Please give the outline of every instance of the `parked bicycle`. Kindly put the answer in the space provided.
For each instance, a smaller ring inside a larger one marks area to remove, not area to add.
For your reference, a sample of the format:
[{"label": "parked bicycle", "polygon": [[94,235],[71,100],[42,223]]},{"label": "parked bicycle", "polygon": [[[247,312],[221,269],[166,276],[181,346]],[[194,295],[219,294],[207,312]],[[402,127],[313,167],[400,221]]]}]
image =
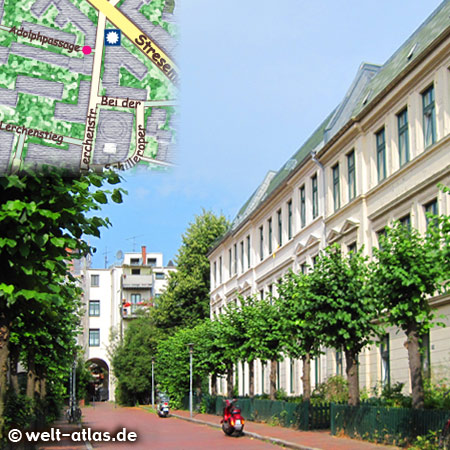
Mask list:
[{"label": "parked bicycle", "polygon": [[78,406],[74,405],[71,405],[66,412],[66,417],[69,423],[73,423],[78,422],[81,420],[82,414],[81,410]]},{"label": "parked bicycle", "polygon": [[444,426],[439,438],[439,449],[442,450],[450,450],[450,418],[449,418]]}]

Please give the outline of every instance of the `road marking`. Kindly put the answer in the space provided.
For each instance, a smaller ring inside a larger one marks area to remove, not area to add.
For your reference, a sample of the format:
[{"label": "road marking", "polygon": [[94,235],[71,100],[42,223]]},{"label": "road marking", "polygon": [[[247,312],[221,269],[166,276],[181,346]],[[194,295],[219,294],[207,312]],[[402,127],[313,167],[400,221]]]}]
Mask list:
[{"label": "road marking", "polygon": [[87,0],[92,6],[105,15],[108,20],[125,34],[136,47],[143,52],[158,69],[161,70],[166,77],[175,84],[177,84],[179,70],[176,65],[164,51],[156,45],[156,43],[141,30],[123,13],[107,0]]}]

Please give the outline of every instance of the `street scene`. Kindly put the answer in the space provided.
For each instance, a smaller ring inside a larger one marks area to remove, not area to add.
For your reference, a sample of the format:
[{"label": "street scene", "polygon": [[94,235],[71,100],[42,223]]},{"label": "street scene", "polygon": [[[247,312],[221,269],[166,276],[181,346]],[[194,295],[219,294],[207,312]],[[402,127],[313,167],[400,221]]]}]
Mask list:
[{"label": "street scene", "polygon": [[184,4],[171,0],[0,0],[0,135],[0,281],[0,449],[251,449],[288,448],[308,450],[450,449],[450,0],[410,0],[407,16],[397,2],[352,2],[348,10],[332,0],[317,2],[286,0],[282,8],[264,0],[212,4],[207,0]]}]

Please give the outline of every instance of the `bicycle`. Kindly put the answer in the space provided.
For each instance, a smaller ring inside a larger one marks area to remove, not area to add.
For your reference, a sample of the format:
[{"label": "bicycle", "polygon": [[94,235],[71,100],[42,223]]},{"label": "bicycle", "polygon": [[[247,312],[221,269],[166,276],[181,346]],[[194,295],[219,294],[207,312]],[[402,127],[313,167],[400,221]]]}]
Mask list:
[{"label": "bicycle", "polygon": [[439,437],[439,449],[442,450],[450,450],[450,419],[448,419]]},{"label": "bicycle", "polygon": [[80,422],[82,414],[81,409],[77,406],[71,406],[66,412],[66,417],[69,423]]}]

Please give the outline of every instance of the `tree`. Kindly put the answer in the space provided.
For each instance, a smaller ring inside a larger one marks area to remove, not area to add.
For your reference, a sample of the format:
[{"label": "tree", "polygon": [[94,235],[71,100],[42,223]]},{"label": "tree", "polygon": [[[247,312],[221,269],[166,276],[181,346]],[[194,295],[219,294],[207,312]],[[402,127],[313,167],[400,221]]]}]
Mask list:
[{"label": "tree", "polygon": [[151,373],[152,359],[155,358],[158,344],[163,337],[163,333],[154,326],[149,319],[148,314],[144,314],[130,322],[126,330],[123,341],[119,343],[112,353],[112,363],[114,374],[117,380],[117,396],[120,404],[133,405],[137,403],[148,404],[151,397]]},{"label": "tree", "polygon": [[[38,174],[32,172],[0,178],[0,348],[0,438],[3,431],[4,420],[3,416],[5,395],[8,385],[6,377],[11,333],[22,330],[32,333],[37,320],[46,320],[57,324],[60,319],[53,312],[49,304],[62,306],[60,311],[70,312],[72,300],[78,296],[75,280],[68,269],[68,261],[91,253],[91,247],[83,240],[83,236],[100,236],[100,228],[109,225],[109,220],[88,213],[99,210],[101,205],[107,202],[107,194],[111,194],[111,200],[121,203],[121,188],[111,191],[99,189],[106,183],[115,184],[120,182],[118,175],[113,173],[83,175],[77,179],[65,176],[65,172],[55,169],[48,169]],[[49,350],[61,337],[46,336],[50,340],[45,347]],[[42,340],[36,339],[37,349],[43,348]],[[36,362],[36,356],[30,360]]]},{"label": "tree", "polygon": [[169,333],[179,327],[191,327],[197,322],[209,316],[210,268],[207,254],[211,246],[227,229],[229,224],[223,215],[218,217],[211,212],[203,211],[202,215],[195,217],[195,222],[191,223],[182,238],[182,243],[175,260],[178,271],[170,273],[167,288],[160,298],[158,304],[158,308],[154,308],[155,325]]},{"label": "tree", "polygon": [[309,276],[309,295],[311,295],[310,305],[314,309],[310,310],[311,318],[316,322],[323,345],[344,351],[346,360],[346,370],[349,387],[349,405],[357,405],[359,401],[358,355],[362,348],[371,343],[379,332],[379,328],[375,321],[377,317],[377,309],[369,290],[367,258],[362,256],[362,249],[344,257],[339,244],[334,244],[323,251],[319,256],[317,262]]},{"label": "tree", "polygon": [[403,226],[399,222],[394,222],[393,226],[385,228],[385,235],[380,236],[380,249],[374,248],[375,261],[372,265],[372,283],[375,295],[383,310],[387,322],[402,329],[406,333],[407,339],[405,343],[408,352],[408,356],[412,390],[412,407],[418,409],[424,407],[424,393],[420,351],[421,338],[433,325],[434,315],[429,305],[428,298],[436,293],[440,287],[443,275],[442,266],[442,253],[431,235],[421,236],[417,230]]},{"label": "tree", "polygon": [[275,400],[276,384],[276,371],[277,363],[283,359],[283,345],[285,341],[284,336],[283,324],[280,318],[280,312],[277,304],[268,299],[262,299],[253,303],[253,308],[252,319],[247,324],[246,338],[249,339],[251,348],[256,350],[253,357],[265,361],[269,360],[271,362],[270,379],[270,390],[269,394],[271,399]]},{"label": "tree", "polygon": [[202,385],[206,383],[209,375],[213,373],[224,373],[225,367],[222,357],[222,348],[215,339],[220,333],[220,326],[218,322],[206,319],[192,328],[181,328],[173,335],[159,342],[156,360],[157,379],[162,389],[168,393],[172,400],[179,403],[189,391],[189,351],[188,344],[193,344],[193,387],[200,393],[202,389]]},{"label": "tree", "polygon": [[302,377],[303,387],[303,399],[309,402],[311,395],[310,366],[311,357],[317,356],[321,354],[320,347],[324,339],[322,335],[324,331],[321,324],[316,319],[316,305],[309,290],[309,279],[307,275],[301,274],[296,274],[292,271],[289,271],[278,285],[278,300],[280,315],[285,333],[285,340],[284,344],[287,354],[292,358],[301,358],[303,363],[303,373]]}]

